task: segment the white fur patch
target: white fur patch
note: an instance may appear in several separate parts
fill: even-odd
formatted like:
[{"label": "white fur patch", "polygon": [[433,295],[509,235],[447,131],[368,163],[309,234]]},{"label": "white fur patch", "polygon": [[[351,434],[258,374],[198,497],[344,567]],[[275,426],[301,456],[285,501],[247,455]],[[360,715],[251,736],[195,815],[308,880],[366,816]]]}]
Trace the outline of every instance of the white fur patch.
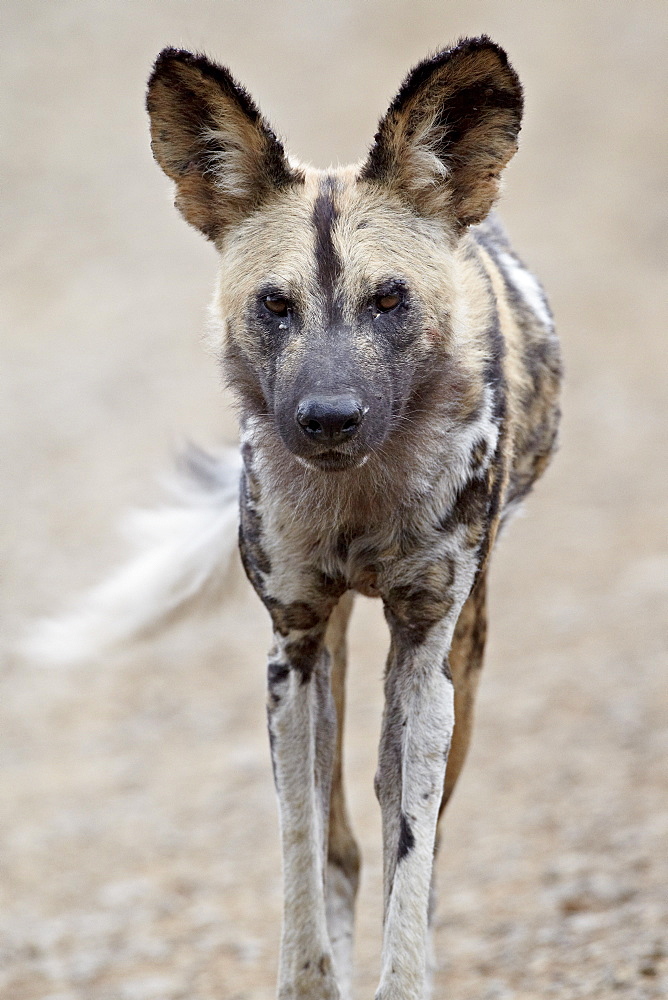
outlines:
[{"label": "white fur patch", "polygon": [[547,306],[546,300],[540,285],[534,276],[514,259],[510,254],[503,252],[500,256],[505,270],[509,278],[534,313],[546,328],[552,330],[554,326],[553,320]]}]

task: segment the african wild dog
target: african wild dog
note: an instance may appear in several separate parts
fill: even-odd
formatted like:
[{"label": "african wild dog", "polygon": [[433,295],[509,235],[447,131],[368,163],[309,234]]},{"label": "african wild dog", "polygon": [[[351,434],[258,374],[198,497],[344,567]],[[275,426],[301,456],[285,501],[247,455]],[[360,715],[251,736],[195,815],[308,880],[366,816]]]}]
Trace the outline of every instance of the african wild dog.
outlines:
[{"label": "african wild dog", "polygon": [[[382,598],[391,637],[376,791],[383,814],[384,936],[378,1000],[420,1000],[427,994],[426,956],[433,860],[439,820],[465,760],[486,632],[486,583],[489,555],[501,523],[542,473],[554,448],[558,417],[559,353],[549,310],[540,287],[510,248],[498,223],[488,215],[498,192],[500,172],[515,152],[522,111],[522,87],[503,50],[485,37],[465,40],[423,62],[409,74],[380,125],[368,157],[361,165],[321,171],[292,162],[248,95],[222,67],[184,51],[167,49],[158,57],[147,89],[154,157],[176,186],[176,204],[186,219],[213,241],[220,255],[220,275],[213,309],[220,322],[220,358],[239,406],[242,442],[240,550],[248,577],[271,616],[275,636],[268,667],[268,722],[281,823],[285,897],[278,995],[281,1000],[350,998],[353,912],[360,857],[347,816],[341,777],[346,628],[355,592]],[[219,516],[226,477],[214,464],[197,473]]]}]

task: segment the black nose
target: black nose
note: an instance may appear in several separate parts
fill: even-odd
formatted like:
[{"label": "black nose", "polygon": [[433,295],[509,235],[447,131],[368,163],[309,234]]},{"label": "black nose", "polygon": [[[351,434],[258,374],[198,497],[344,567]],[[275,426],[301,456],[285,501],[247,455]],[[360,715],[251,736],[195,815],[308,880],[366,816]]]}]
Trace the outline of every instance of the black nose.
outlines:
[{"label": "black nose", "polygon": [[302,400],[296,411],[296,419],[304,434],[312,440],[327,445],[341,443],[350,439],[355,435],[365,415],[365,411],[359,401],[349,396],[319,396]]}]

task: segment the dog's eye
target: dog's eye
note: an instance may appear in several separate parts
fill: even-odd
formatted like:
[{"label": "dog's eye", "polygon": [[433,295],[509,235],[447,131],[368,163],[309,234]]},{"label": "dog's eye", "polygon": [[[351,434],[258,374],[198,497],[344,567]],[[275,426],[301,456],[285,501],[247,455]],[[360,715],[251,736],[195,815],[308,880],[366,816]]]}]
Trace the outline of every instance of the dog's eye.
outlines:
[{"label": "dog's eye", "polygon": [[283,317],[287,316],[289,309],[289,304],[288,300],[280,296],[268,295],[263,298],[263,303],[266,309],[274,315],[278,317]]},{"label": "dog's eye", "polygon": [[378,312],[387,313],[393,311],[401,303],[402,299],[401,295],[398,293],[390,293],[392,294],[379,295],[374,298],[374,305]]}]

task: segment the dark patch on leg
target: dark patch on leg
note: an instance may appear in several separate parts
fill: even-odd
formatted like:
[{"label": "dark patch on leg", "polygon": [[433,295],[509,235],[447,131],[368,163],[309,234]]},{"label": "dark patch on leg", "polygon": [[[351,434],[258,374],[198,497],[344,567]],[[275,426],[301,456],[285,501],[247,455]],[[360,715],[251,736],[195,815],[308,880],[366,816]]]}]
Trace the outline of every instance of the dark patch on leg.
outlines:
[{"label": "dark patch on leg", "polygon": [[264,597],[264,603],[270,613],[274,627],[280,635],[285,636],[292,631],[305,631],[313,628],[326,618],[317,608],[305,602],[298,601],[284,604],[272,597]]},{"label": "dark patch on leg", "polygon": [[308,683],[313,675],[322,646],[322,632],[314,635],[306,635],[299,639],[287,644],[285,652],[290,664],[291,668],[299,673],[302,684]]},{"label": "dark patch on leg", "polygon": [[270,684],[276,684],[286,679],[289,674],[289,665],[280,661],[271,661],[268,666],[268,680]]},{"label": "dark patch on leg", "polygon": [[279,705],[281,698],[276,689],[288,678],[290,671],[289,665],[281,661],[269,661],[267,675],[269,696],[273,706]]},{"label": "dark patch on leg", "polygon": [[415,846],[415,838],[407,818],[402,811],[400,818],[400,826],[397,861],[401,862]]},{"label": "dark patch on leg", "polygon": [[452,608],[453,600],[449,593],[442,591],[433,591],[411,585],[392,587],[385,601],[385,613],[391,627],[398,631],[402,639],[412,645],[419,645],[423,643],[429,630],[446,616]]}]

